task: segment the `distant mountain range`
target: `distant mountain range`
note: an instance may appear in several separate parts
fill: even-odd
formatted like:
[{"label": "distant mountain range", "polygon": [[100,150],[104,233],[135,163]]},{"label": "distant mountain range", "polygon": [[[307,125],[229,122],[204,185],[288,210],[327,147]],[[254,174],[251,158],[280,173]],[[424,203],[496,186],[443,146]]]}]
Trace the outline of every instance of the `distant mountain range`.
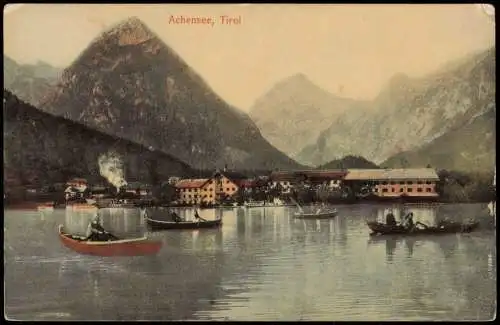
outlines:
[{"label": "distant mountain range", "polygon": [[87,177],[101,180],[98,163],[99,156],[113,152],[122,156],[126,178],[130,180],[138,180],[151,181],[158,177],[165,179],[169,176],[188,176],[194,172],[188,165],[173,157],[157,151],[151,151],[147,148],[132,142],[102,133],[61,117],[56,117],[41,111],[29,104],[25,103],[8,91],[4,90],[4,105],[3,109],[4,127],[4,172],[8,170],[8,175],[3,174],[10,179],[17,179],[17,183],[34,183],[65,182],[70,177]]},{"label": "distant mountain range", "polygon": [[[174,160],[198,169],[229,168],[243,170],[304,169],[304,165],[331,168],[338,166],[367,166],[374,164],[383,167],[426,166],[466,170],[493,169],[495,153],[495,137],[496,109],[495,48],[446,64],[436,72],[423,78],[411,78],[403,74],[395,75],[373,101],[358,101],[333,95],[315,85],[304,74],[297,74],[279,83],[255,102],[248,115],[226,103],[169,47],[165,44],[137,18],[130,18],[109,29],[93,41],[70,66],[62,71],[42,62],[32,65],[20,65],[4,55],[4,85],[22,100],[32,104],[50,115],[43,115],[46,120],[52,115],[67,118],[53,120],[52,128],[56,129],[59,122],[67,126],[68,120],[94,131],[155,153],[158,159],[164,156],[166,167]],[[83,141],[70,140],[66,151],[88,150]],[[24,156],[10,163],[34,159],[43,152],[34,150],[29,159]],[[15,144],[10,147],[10,155],[23,148]],[[59,142],[57,152],[62,152],[64,142]],[[52,159],[42,158],[52,164]],[[42,114],[35,109],[34,114]]]},{"label": "distant mountain range", "polygon": [[250,109],[249,114],[261,131],[263,135],[273,145],[293,158],[307,145],[314,145],[320,134],[342,113],[356,106],[358,102],[350,99],[337,97],[317,86],[303,74],[296,74],[280,82],[258,99]]},{"label": "distant mountain range", "polygon": [[[488,50],[448,64],[437,72],[420,79],[413,79],[401,73],[393,77],[383,91],[371,102],[352,102],[337,117],[333,113],[328,127],[322,131],[314,143],[301,148],[302,144],[311,140],[312,136],[302,137],[298,132],[292,136],[283,131],[273,133],[268,140],[276,143],[287,141],[291,144],[296,143],[296,147],[287,149],[291,152],[300,151],[295,157],[300,163],[316,166],[323,165],[330,161],[349,155],[362,156],[375,163],[389,166],[400,166],[402,152],[408,161],[404,165],[424,167],[421,163],[428,162],[437,168],[453,167],[467,170],[481,168],[492,170],[492,158],[495,154],[495,141],[469,132],[495,133],[494,124],[496,119],[495,108],[495,67],[495,48]],[[289,102],[280,109],[288,113],[282,115],[280,124],[300,125],[303,118],[301,107],[308,107],[308,103],[297,105]],[[264,129],[276,124],[276,116],[261,114],[258,122]],[[472,137],[486,141],[473,148],[466,146],[466,142],[457,137],[460,133],[462,137]],[[441,158],[436,158],[435,154],[440,150],[456,161],[452,163]],[[325,122],[310,122],[308,128],[320,130],[324,128]],[[296,94],[280,92],[280,96],[293,98]],[[455,138],[457,145],[451,145],[452,134]],[[477,157],[475,163],[471,159],[472,155]],[[318,114],[320,118],[325,119],[324,115]],[[313,94],[317,90],[307,90]],[[478,148],[485,149],[478,153]],[[308,117],[309,121],[315,119]],[[333,111],[335,106],[331,105]]]},{"label": "distant mountain range", "polygon": [[58,85],[43,100],[40,109],[55,115],[62,116],[108,134],[130,140],[178,158],[194,167],[203,169],[227,167],[233,169],[253,169],[296,168],[301,166],[264,140],[254,122],[243,112],[229,105],[212,91],[206,83],[170,48],[161,41],[142,21],[134,17],[121,22],[94,40],[69,67],[65,69]]},{"label": "distant mountain range", "polygon": [[40,61],[35,64],[27,64],[23,65],[19,64],[12,59],[4,55],[4,87],[12,91],[21,99],[35,105],[39,103],[40,99],[50,91],[52,85],[56,83],[62,72],[62,69],[50,65],[44,62]]},{"label": "distant mountain range", "polygon": [[380,165],[384,167],[401,168],[428,166],[441,168],[442,169],[462,171],[492,171],[496,163],[496,106],[491,106],[485,113],[473,118],[466,124],[448,132],[437,138],[431,142],[413,150],[396,154]]}]

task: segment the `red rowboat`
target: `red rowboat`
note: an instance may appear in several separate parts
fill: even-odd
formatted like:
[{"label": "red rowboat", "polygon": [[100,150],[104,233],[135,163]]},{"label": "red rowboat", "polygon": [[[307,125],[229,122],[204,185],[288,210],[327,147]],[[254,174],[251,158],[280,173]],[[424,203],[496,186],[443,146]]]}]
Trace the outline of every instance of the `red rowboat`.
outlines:
[{"label": "red rowboat", "polygon": [[139,238],[118,240],[97,242],[98,241],[90,241],[84,240],[80,237],[65,233],[64,232],[64,225],[59,225],[58,231],[60,239],[65,246],[81,254],[104,256],[128,256],[151,255],[158,253],[162,246],[162,242],[158,241],[150,241],[145,237]]}]

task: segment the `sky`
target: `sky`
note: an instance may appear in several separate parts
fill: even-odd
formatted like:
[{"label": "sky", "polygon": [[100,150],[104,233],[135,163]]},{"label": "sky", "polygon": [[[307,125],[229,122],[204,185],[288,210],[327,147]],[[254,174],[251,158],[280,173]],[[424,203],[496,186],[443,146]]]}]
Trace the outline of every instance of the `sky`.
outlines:
[{"label": "sky", "polygon": [[[255,100],[281,80],[298,73],[303,73],[314,83],[336,95],[358,99],[370,99],[375,97],[394,74],[405,73],[411,77],[425,76],[447,62],[495,45],[494,12],[492,7],[485,8],[474,4],[430,5],[384,5],[380,4],[346,5],[285,5],[273,4],[201,5],[187,4],[135,5],[25,4],[4,6],[4,53],[19,63],[34,63],[40,60],[59,67],[66,67],[105,29],[130,16],[137,16],[166,43],[176,51],[227,102],[245,111],[249,109]],[[218,23],[193,25],[172,23],[171,17],[211,17]],[[240,19],[240,24],[227,25],[221,23],[221,15]]]}]

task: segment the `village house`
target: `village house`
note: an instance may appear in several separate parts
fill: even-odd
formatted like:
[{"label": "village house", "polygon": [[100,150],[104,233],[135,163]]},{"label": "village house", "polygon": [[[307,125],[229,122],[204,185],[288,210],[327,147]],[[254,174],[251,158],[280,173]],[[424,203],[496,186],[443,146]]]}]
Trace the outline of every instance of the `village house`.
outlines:
[{"label": "village house", "polygon": [[311,186],[316,187],[324,184],[330,188],[340,188],[344,177],[348,172],[344,170],[304,170],[302,171],[283,171],[271,173],[270,177],[271,181],[270,184],[273,189],[279,185],[283,190],[283,193],[290,193],[295,183],[304,182]]},{"label": "village house", "polygon": [[285,172],[282,171],[278,172],[272,172],[269,178],[269,187],[270,189],[274,189],[280,186],[282,194],[286,194],[291,193],[292,187],[293,189],[293,184],[297,181],[296,176],[294,172]]},{"label": "village house", "polygon": [[85,189],[86,191],[87,187],[77,187],[69,186],[65,189],[64,193],[65,195],[65,199],[68,200],[82,199],[84,197]]},{"label": "village house", "polygon": [[134,194],[142,196],[147,196],[151,195],[152,191],[152,186],[149,184],[147,184],[139,182],[129,182],[125,187],[125,191],[128,193]]},{"label": "village house", "polygon": [[221,201],[224,197],[230,197],[237,193],[239,188],[235,181],[230,179],[222,173],[216,172],[211,178],[197,179],[183,179],[177,182],[175,186],[179,194],[179,203],[188,204],[199,204],[203,203],[208,204],[214,204]]},{"label": "village house", "polygon": [[92,198],[96,199],[100,199],[105,197],[109,195],[109,190],[106,186],[97,184],[95,185],[91,185],[90,188],[90,193]]},{"label": "village house", "polygon": [[88,187],[88,183],[86,179],[82,178],[74,178],[66,182],[66,186],[75,188],[82,192]]},{"label": "village house", "polygon": [[183,179],[178,181],[175,186],[179,194],[178,202],[182,204],[201,204],[202,202],[212,204],[215,202],[215,186],[213,182],[209,179]]},{"label": "village house", "polygon": [[344,179],[345,184],[356,184],[372,188],[374,194],[381,197],[397,197],[401,196],[422,197],[437,197],[436,186],[439,178],[435,170],[430,168],[419,168],[417,169],[349,169],[347,174]]}]

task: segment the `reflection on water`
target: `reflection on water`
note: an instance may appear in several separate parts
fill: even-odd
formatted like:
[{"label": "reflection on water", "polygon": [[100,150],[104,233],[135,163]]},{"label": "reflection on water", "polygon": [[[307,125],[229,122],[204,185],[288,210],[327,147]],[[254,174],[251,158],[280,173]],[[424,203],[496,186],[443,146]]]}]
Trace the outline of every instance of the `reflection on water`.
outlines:
[{"label": "reflection on water", "polygon": [[[93,213],[58,210],[51,212],[5,211],[5,290],[6,312],[10,318],[48,320],[180,320],[184,319],[227,320],[480,320],[491,319],[496,307],[496,250],[494,233],[490,231],[440,236],[371,238],[365,220],[383,218],[390,209],[397,217],[411,210],[418,221],[432,223],[445,217],[460,221],[482,214],[483,205],[441,205],[421,206],[357,205],[353,206],[337,206],[340,216],[329,220],[299,220],[293,218],[294,208],[267,208],[211,210],[207,209],[198,211],[203,218],[214,219],[219,212],[223,218],[223,228],[188,231],[148,232],[140,210],[107,209],[99,211],[105,227],[121,236],[135,236],[145,234],[165,244],[157,256],[103,258],[79,255],[62,246],[56,235],[57,224],[63,223],[73,231],[85,231]],[[194,214],[194,209],[178,209],[179,215],[187,217]]]}]

